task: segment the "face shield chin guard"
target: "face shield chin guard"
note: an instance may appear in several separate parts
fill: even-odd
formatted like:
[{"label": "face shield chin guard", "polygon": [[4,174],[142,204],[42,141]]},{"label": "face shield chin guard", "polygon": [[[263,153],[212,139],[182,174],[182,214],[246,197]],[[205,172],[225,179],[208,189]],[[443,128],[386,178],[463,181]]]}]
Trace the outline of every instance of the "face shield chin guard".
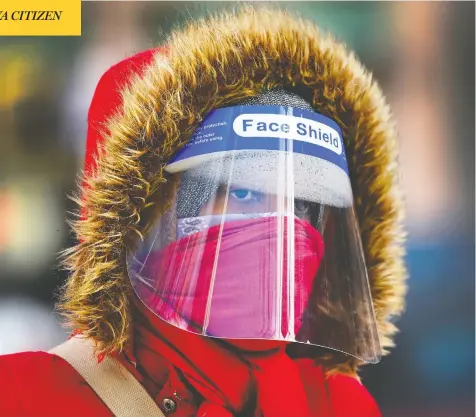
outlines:
[{"label": "face shield chin guard", "polygon": [[128,252],[127,267],[132,286],[140,300],[155,314],[166,322],[187,331],[214,338],[271,340],[302,343],[336,350],[370,363],[378,362],[381,352],[360,236],[353,205],[353,198],[341,130],[334,121],[313,111],[288,106],[268,105],[242,105],[218,109],[210,113],[187,144],[167,166],[167,170],[180,178],[169,210],[152,225],[144,239]]}]

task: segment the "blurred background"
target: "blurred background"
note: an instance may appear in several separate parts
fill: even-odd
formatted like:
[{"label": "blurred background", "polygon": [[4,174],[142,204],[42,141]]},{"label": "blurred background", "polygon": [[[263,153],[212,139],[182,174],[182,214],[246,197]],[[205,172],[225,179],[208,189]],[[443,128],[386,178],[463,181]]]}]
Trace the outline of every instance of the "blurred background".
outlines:
[{"label": "blurred background", "polygon": [[[382,408],[384,417],[474,417],[475,323],[474,253],[475,61],[475,3],[468,2],[279,2],[279,7],[293,10],[316,21],[354,49],[381,85],[393,108],[400,134],[402,182],[406,194],[408,234],[407,259],[410,274],[406,313],[400,321],[396,349],[378,365],[367,367],[362,374],[363,380]],[[48,349],[66,338],[53,312],[57,288],[67,276],[57,266],[56,253],[74,242],[67,225],[68,211],[76,209],[66,196],[75,190],[85,148],[87,110],[95,87],[102,73],[118,60],[164,41],[172,29],[179,27],[188,19],[202,16],[211,11],[237,6],[232,2],[83,2],[82,37],[2,37],[0,44],[0,354],[27,350]]]}]

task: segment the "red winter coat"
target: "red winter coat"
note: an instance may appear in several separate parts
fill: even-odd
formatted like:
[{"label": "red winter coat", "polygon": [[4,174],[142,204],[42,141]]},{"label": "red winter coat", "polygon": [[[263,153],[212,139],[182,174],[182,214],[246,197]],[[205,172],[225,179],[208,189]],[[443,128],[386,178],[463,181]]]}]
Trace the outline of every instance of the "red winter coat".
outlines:
[{"label": "red winter coat", "polygon": [[[219,345],[212,339],[192,334],[167,324],[140,305],[134,321],[134,347],[117,357],[137,378],[160,407],[165,399],[172,398],[178,407],[171,415],[175,417],[226,417],[238,415],[219,405],[224,396],[231,408],[248,395],[240,388],[246,384],[248,372],[235,353]],[[112,414],[78,373],[60,357],[43,352],[27,352],[0,356],[0,417],[108,417]],[[272,409],[277,404],[280,413],[292,417],[302,417],[304,411],[311,417],[381,417],[375,402],[363,385],[354,378],[341,375],[332,376],[325,380],[323,370],[309,359],[292,360],[283,352],[277,355],[275,348],[268,358],[266,366],[263,350],[259,351],[259,359],[248,358],[260,367],[261,390],[265,394],[258,397],[258,409],[265,402],[272,403],[260,409]],[[269,411],[263,417],[274,417],[278,411]],[[251,412],[239,415],[253,416],[261,415]],[[282,413],[282,408],[288,408],[288,412]],[[208,380],[213,381],[206,387]],[[204,373],[207,379],[201,378]]]},{"label": "red winter coat", "polygon": [[[0,417],[112,417],[111,413],[79,374],[61,358],[44,352],[25,352],[0,357]],[[355,379],[337,375],[328,379],[328,391],[334,414],[329,409],[329,399],[324,397],[320,406],[316,398],[313,416],[320,417],[381,417],[376,404],[365,388]],[[302,375],[309,380],[308,391],[319,397],[325,390],[322,373],[308,362],[303,360],[300,367]],[[173,414],[174,417],[204,417],[204,415],[193,414],[193,407],[179,402],[177,409]],[[158,405],[162,404],[163,399],[169,396],[174,388],[167,379],[162,389],[154,397]],[[180,396],[186,399],[190,394]],[[291,403],[294,398],[288,398]]]}]

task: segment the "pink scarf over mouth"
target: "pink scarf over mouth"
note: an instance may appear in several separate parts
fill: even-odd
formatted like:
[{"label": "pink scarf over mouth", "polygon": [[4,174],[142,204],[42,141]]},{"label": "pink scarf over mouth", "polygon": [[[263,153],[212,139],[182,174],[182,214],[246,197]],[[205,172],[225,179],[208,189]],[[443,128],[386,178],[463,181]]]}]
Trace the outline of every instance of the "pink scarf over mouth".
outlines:
[{"label": "pink scarf over mouth", "polygon": [[162,250],[150,254],[140,275],[147,277],[154,287],[155,291],[140,282],[135,282],[135,289],[142,301],[162,319],[179,327],[202,334],[224,338],[247,339],[293,340],[300,328],[302,318],[324,250],[322,236],[308,222],[294,218],[292,234],[288,232],[288,218],[266,217],[256,219],[235,221],[216,226],[180,239]]}]

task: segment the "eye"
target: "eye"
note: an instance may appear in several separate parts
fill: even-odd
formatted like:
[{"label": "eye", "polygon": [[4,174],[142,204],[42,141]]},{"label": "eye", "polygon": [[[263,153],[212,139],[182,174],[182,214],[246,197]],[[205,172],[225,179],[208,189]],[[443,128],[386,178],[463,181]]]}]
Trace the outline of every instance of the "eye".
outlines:
[{"label": "eye", "polygon": [[257,200],[258,202],[260,195],[260,193],[256,192],[246,189],[237,189],[230,191],[230,193],[236,200],[245,202],[246,201]]},{"label": "eye", "polygon": [[310,203],[306,201],[300,200],[296,200],[294,205],[295,213],[298,217],[301,216],[306,215],[308,212],[310,207]]}]

